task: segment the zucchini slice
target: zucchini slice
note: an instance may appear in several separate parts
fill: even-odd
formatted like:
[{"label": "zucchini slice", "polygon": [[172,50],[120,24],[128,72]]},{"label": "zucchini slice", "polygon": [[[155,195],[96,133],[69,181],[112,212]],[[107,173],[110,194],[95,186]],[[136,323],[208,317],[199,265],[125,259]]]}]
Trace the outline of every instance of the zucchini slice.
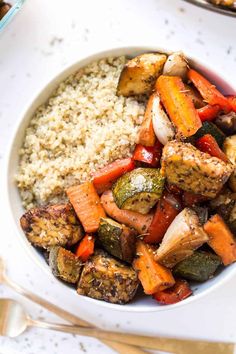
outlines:
[{"label": "zucchini slice", "polygon": [[104,248],[108,252],[112,255],[118,258],[127,262],[132,262],[135,253],[136,233],[135,231],[131,229],[124,225],[122,225],[115,221],[109,218],[102,218],[99,226],[98,233],[98,237]]},{"label": "zucchini slice", "polygon": [[203,122],[202,126],[195,134],[194,136],[197,140],[198,139],[207,134],[211,134],[215,139],[220,147],[221,147],[226,137],[224,133],[213,123],[211,122],[206,121],[204,122]]},{"label": "zucchini slice", "polygon": [[49,258],[49,265],[54,275],[55,276],[69,283],[73,283],[74,284],[78,282],[82,268],[82,262],[71,251],[67,250],[64,248],[59,246],[55,246],[50,249]]},{"label": "zucchini slice", "polygon": [[164,187],[164,183],[165,179],[160,173],[160,169],[150,168],[139,168],[127,173],[119,178],[116,182],[113,187],[113,194],[115,202],[119,208],[138,212],[142,214],[147,214],[160,198]]},{"label": "zucchini slice", "polygon": [[178,276],[182,278],[199,282],[203,282],[206,281],[213,276],[218,267],[221,263],[220,257],[214,254],[208,252],[202,251],[195,251],[192,255],[179,263],[175,267],[173,271],[174,275]]}]

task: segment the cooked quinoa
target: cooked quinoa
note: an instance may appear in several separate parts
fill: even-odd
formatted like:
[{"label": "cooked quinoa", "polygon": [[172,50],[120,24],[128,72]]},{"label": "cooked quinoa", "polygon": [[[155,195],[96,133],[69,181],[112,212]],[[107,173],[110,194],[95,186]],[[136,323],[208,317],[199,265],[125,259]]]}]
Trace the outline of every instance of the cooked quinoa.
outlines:
[{"label": "cooked quinoa", "polygon": [[74,184],[83,182],[89,179],[92,172],[116,159],[130,156],[137,138],[137,134],[144,115],[144,103],[138,102],[136,98],[127,98],[116,96],[116,88],[120,73],[127,59],[123,56],[118,58],[108,58],[95,62],[80,70],[61,83],[47,103],[38,108],[31,120],[20,152],[20,160],[18,173],[16,177],[24,207],[29,208],[35,205],[40,205],[52,202],[58,202],[65,199],[65,188]]}]

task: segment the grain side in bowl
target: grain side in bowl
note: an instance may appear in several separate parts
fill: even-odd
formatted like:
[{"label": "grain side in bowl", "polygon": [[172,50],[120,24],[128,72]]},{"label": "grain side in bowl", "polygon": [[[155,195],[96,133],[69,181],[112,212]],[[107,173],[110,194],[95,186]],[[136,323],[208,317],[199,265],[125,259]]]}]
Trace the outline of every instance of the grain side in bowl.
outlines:
[{"label": "grain side in bowl", "polygon": [[90,178],[91,173],[110,162],[119,158],[130,156],[135,144],[139,127],[142,122],[144,113],[144,104],[131,97],[116,96],[117,83],[122,69],[127,60],[124,56],[117,58],[106,58],[90,64],[77,72],[61,83],[47,103],[38,108],[31,120],[20,152],[20,159],[19,170],[16,177],[24,208],[28,209],[35,205],[45,204],[49,202],[55,203],[64,199],[64,191],[67,186],[83,182]]}]

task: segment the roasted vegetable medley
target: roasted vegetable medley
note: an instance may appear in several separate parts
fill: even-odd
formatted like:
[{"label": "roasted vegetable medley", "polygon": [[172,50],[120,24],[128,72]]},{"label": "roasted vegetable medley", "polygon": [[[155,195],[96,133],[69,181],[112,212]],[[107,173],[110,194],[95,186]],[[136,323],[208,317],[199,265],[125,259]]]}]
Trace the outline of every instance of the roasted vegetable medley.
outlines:
[{"label": "roasted vegetable medley", "polygon": [[193,282],[205,282],[222,268],[236,261],[236,167],[236,96],[226,96],[222,93],[200,73],[189,66],[187,60],[182,53],[174,53],[168,56],[160,53],[146,53],[129,60],[121,73],[117,89],[117,96],[135,96],[147,102],[144,118],[132,157],[117,160],[95,172],[87,182],[69,187],[66,191],[69,203],[39,206],[28,211],[20,218],[21,226],[29,241],[35,246],[44,250],[48,255],[49,264],[54,275],[66,282],[74,284],[79,294],[114,303],[123,304],[133,300],[139,285],[145,294],[151,296],[160,304],[171,304],[181,301],[192,294],[191,286]]}]

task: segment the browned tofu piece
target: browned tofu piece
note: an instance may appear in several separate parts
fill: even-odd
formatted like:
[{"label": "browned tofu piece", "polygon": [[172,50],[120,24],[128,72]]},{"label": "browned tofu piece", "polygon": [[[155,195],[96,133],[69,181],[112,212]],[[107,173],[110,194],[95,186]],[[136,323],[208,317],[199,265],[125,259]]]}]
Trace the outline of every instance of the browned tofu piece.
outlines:
[{"label": "browned tofu piece", "polygon": [[76,216],[75,212],[70,204],[56,204],[48,206],[35,208],[28,211],[21,217],[20,222],[22,228],[30,242],[35,246],[47,249],[53,246],[71,246],[78,242],[83,236],[83,229]]},{"label": "browned tofu piece", "polygon": [[202,195],[210,198],[214,198],[226,182],[234,169],[232,163],[227,163],[215,157],[212,157],[208,154],[200,151],[190,144],[176,141],[171,141],[164,146],[162,158],[162,173],[166,176],[168,183],[176,185],[183,190]]},{"label": "browned tofu piece", "polygon": [[139,283],[136,271],[130,266],[128,266],[107,254],[105,251],[97,250],[93,256],[85,263],[78,285],[77,292],[82,295],[85,295],[89,297],[113,303],[122,304],[129,302],[134,296],[138,287]]},{"label": "browned tofu piece", "polygon": [[73,283],[74,284],[78,282],[82,268],[82,263],[81,261],[75,254],[68,250],[60,246],[55,246],[50,249],[49,258],[49,264],[53,274],[57,277],[69,283]]},{"label": "browned tofu piece", "polygon": [[163,67],[166,61],[166,55],[158,53],[147,53],[136,57],[128,61],[125,65],[121,73],[118,84],[117,91],[117,95],[130,96],[135,95],[146,94],[150,94],[153,87],[158,76],[162,73]]},{"label": "browned tofu piece", "polygon": [[235,135],[229,136],[226,138],[223,144],[223,150],[228,158],[234,166],[234,171],[230,177],[229,181],[229,185],[232,191],[235,192],[236,192],[236,133]]}]

